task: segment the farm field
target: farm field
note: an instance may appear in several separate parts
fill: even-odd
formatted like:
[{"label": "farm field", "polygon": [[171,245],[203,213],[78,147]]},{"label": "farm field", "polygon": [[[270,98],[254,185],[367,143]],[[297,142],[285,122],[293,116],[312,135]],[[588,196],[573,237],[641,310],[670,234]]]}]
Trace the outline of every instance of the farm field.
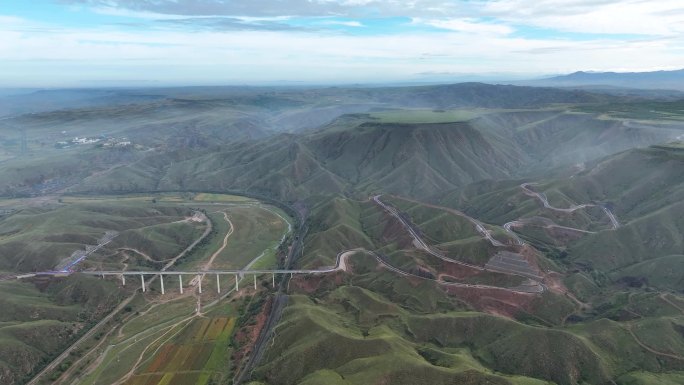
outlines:
[{"label": "farm field", "polygon": [[[653,385],[681,383],[684,366],[684,215],[684,124],[680,92],[537,87],[468,83],[401,87],[394,86],[191,87],[26,92],[25,112],[0,117],[0,350],[0,384],[17,385],[257,385],[415,385]],[[276,268],[297,272],[211,274],[212,270]],[[253,20],[240,20],[257,28],[276,29],[292,20]],[[180,8],[182,1],[141,2],[160,11]],[[215,21],[200,17],[202,37]],[[181,28],[186,20],[168,20],[167,28]],[[352,6],[320,1],[326,9]],[[425,63],[450,59],[425,56]],[[154,45],[148,51],[178,49]],[[80,273],[104,270],[98,277]],[[65,106],[64,98],[82,100]]]},{"label": "farm field", "polygon": [[[171,261],[176,261],[172,268],[244,268],[251,260],[263,267],[277,266],[276,251],[290,231],[289,218],[280,210],[248,198],[210,194],[195,202],[194,195],[165,193],[151,195],[115,196],[67,196],[37,203],[32,199],[15,199],[1,202],[12,210],[0,223],[0,248],[7,250],[14,248],[34,255],[16,257],[33,262],[24,271],[49,270],[58,264],[74,271],[92,269],[127,270],[158,270]],[[197,281],[184,281],[185,294],[180,295],[177,277],[166,277],[167,293],[161,297],[158,279],[152,277],[147,284],[148,292],[144,295],[134,293],[140,284],[136,279],[123,288],[119,279],[102,280],[94,277],[73,275],[56,280],[35,277],[32,281],[0,281],[11,294],[0,301],[13,310],[1,320],[0,333],[10,352],[23,348],[16,334],[55,330],[55,338],[32,342],[37,349],[56,352],[90,328],[95,320],[113,309],[117,302],[131,295],[131,301],[102,330],[84,340],[61,366],[43,379],[52,383],[108,384],[121,379],[133,384],[149,381],[165,369],[157,367],[146,356],[155,357],[159,351],[179,358],[184,354],[206,358],[182,364],[183,369],[160,376],[161,383],[181,384],[213,378],[226,375],[227,346],[234,326],[236,314],[224,298],[234,291],[232,281],[226,281],[220,297],[216,293],[214,279],[205,279],[207,289],[200,296],[196,291]],[[115,236],[95,252],[77,260],[69,256],[73,252],[95,244],[109,230]],[[84,293],[84,298],[77,301],[67,299],[76,290]],[[83,317],[83,310],[95,308],[92,319]],[[41,321],[29,322],[30,314],[40,314]],[[197,239],[202,241],[185,252]]]},{"label": "farm field", "polygon": [[235,318],[219,317],[199,320],[194,322],[172,342],[162,345],[147,367],[140,373],[125,383],[130,385],[157,384],[191,384],[204,385],[217,373],[221,373],[226,368],[229,349],[228,344],[235,325]]},{"label": "farm field", "polygon": [[137,316],[131,318],[110,338],[108,347],[97,349],[91,354],[93,360],[83,369],[87,374],[78,380],[80,384],[107,384],[119,381],[129,384],[168,384],[205,383],[211,378],[222,378],[228,375],[229,342],[234,328],[237,314],[230,305],[222,305],[219,311],[209,311],[206,315],[200,316],[193,311],[194,297],[176,299],[167,303],[152,303]]}]

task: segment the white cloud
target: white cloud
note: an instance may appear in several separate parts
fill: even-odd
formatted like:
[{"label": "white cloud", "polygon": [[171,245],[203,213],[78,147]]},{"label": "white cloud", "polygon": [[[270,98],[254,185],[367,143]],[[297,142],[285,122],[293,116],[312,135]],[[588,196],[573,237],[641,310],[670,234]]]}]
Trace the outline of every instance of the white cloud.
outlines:
[{"label": "white cloud", "polygon": [[150,20],[170,20],[187,18],[187,16],[164,14],[146,11],[137,11],[128,9],[109,6],[98,6],[91,9],[94,13],[111,16],[125,17],[132,18]]},{"label": "white cloud", "polygon": [[5,27],[21,25],[24,25],[28,23],[28,21],[22,18],[14,16],[4,15],[0,15],[0,28]]},{"label": "white cloud", "polygon": [[[443,31],[423,33],[414,28],[373,35],[364,35],[283,31],[238,31],[159,29],[136,32],[112,25],[105,28],[82,28],[46,25],[15,17],[0,15],[0,85],[66,86],[79,85],[101,79],[145,79],[174,84],[239,84],[264,81],[355,82],[408,80],[420,73],[514,73],[541,74],[570,72],[578,70],[642,70],[684,68],[684,39],[679,31],[684,13],[671,10],[677,2],[666,0],[645,9],[644,2],[627,0],[624,14],[613,21],[608,16],[615,2],[528,0],[500,0],[483,7],[476,17],[414,17],[412,22],[437,27]],[[602,28],[613,33],[640,33],[654,35],[638,39],[595,38],[581,41],[545,38],[522,38],[515,35],[512,26],[531,25],[570,31],[595,33]],[[287,15],[243,17],[245,21],[287,20]],[[340,22],[350,26],[371,25],[361,19]],[[157,19],[159,14],[141,13],[136,16]],[[637,14],[644,11],[643,25],[636,22]],[[322,22],[339,22],[335,20],[318,19]]]},{"label": "white cloud", "polygon": [[329,20],[320,23],[318,24],[329,25],[337,25],[351,27],[362,27],[364,26],[361,22],[357,21],[345,21],[333,20]]},{"label": "white cloud", "polygon": [[501,19],[526,25],[541,27],[556,30],[572,32],[606,34],[678,35],[684,33],[684,5],[681,0],[660,0],[656,1],[638,0],[529,0],[496,0],[485,4],[479,11],[483,14],[493,16]]},{"label": "white cloud", "polygon": [[506,35],[515,32],[513,28],[507,25],[501,24],[496,24],[480,22],[474,19],[428,19],[414,18],[412,23],[429,25],[437,28],[454,31],[479,34],[487,34]]},{"label": "white cloud", "polygon": [[430,16],[446,15],[463,6],[460,1],[438,0],[287,0],[234,0],[230,1],[222,0],[61,0],[67,3],[96,7],[108,7],[165,14],[192,16],[246,16],[267,17],[283,15],[308,16],[314,17],[323,16],[340,16],[353,17],[366,15],[370,13],[386,16],[406,16],[407,11],[416,16]]},{"label": "white cloud", "polygon": [[[124,17],[154,21],[157,20],[187,20],[188,16],[184,15],[161,13],[146,11],[140,11],[123,8],[108,6],[100,6],[89,9],[94,12],[103,15]],[[273,21],[286,21],[292,17],[284,15],[282,16],[263,17],[247,16],[230,16],[233,18],[248,22]],[[200,20],[207,17],[196,17]]]}]

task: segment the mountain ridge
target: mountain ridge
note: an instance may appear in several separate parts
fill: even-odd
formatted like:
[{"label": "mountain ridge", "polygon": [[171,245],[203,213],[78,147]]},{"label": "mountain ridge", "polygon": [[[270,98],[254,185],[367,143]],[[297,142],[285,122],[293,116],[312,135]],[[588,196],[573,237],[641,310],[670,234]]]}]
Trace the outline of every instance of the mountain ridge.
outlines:
[{"label": "mountain ridge", "polygon": [[537,80],[526,82],[531,85],[560,86],[606,86],[649,89],[670,90],[676,90],[680,91],[684,90],[684,69],[666,70],[642,72],[599,72],[579,71],[564,75],[555,76]]}]

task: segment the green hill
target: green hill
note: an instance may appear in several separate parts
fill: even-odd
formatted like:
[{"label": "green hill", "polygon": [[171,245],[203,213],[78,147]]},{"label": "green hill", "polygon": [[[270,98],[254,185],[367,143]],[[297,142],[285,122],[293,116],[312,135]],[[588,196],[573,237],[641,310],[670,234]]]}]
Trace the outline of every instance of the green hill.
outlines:
[{"label": "green hill", "polygon": [[[278,334],[255,376],[259,380],[271,384],[343,383],[348,384],[362,384],[390,380],[394,383],[432,383],[437,384],[464,383],[539,384],[549,381],[559,384],[600,384],[639,368],[657,372],[683,368],[677,360],[662,361],[661,357],[645,349],[618,324],[603,321],[578,325],[568,328],[547,328],[522,324],[505,318],[460,310],[444,301],[440,306],[445,310],[437,312],[434,305],[420,311],[410,304],[411,298],[398,296],[398,287],[380,289],[378,273],[371,270],[357,270],[353,286],[342,286],[329,291],[319,289],[311,299],[301,295],[292,296],[278,329]],[[438,288],[429,288],[420,294],[439,298]],[[658,343],[643,335],[639,341],[646,341],[654,346]],[[672,336],[674,344],[684,341],[681,336]],[[622,356],[629,351],[629,358]]]},{"label": "green hill", "polygon": [[132,164],[92,175],[73,187],[72,191],[116,191],[121,192],[167,190],[248,191],[290,201],[353,191],[365,194],[380,191],[422,198],[465,186],[477,181],[537,175],[543,171],[559,167],[568,167],[632,147],[666,141],[679,132],[673,128],[659,129],[649,126],[632,128],[619,121],[603,121],[592,115],[556,112],[491,112],[467,122],[441,123],[397,123],[376,121],[370,116],[354,116],[343,118],[314,133],[290,134],[236,143],[229,143],[220,148],[175,150],[161,154],[150,154]]},{"label": "green hill", "polygon": [[5,293],[0,300],[0,306],[4,309],[0,318],[0,381],[7,384],[16,384],[26,382],[32,373],[61,353],[62,349],[84,332],[118,303],[124,293],[116,289],[114,283],[86,277],[73,276],[49,281],[44,279],[31,282],[0,281],[0,289]]},{"label": "green hill", "polygon": [[[575,91],[467,83],[452,85],[409,87],[282,89],[221,88],[159,89],[149,98],[135,98],[139,91],[121,94],[129,103],[44,112],[12,118],[0,128],[0,190],[6,196],[35,196],[28,204],[10,208],[0,220],[0,273],[12,273],[53,269],[85,244],[94,244],[107,231],[118,231],[117,238],[82,263],[86,267],[149,269],[181,251],[204,231],[207,225],[186,220],[198,206],[221,224],[184,264],[197,267],[201,256],[210,255],[229,227],[212,202],[158,200],[164,191],[245,192],[286,202],[300,215],[306,232],[297,234],[293,267],[331,267],[343,250],[362,248],[374,253],[357,253],[348,260],[348,271],[308,277],[295,276],[287,286],[289,301],[252,379],[271,384],[481,384],[560,385],[677,383],[684,368],[682,256],[684,252],[684,154],[681,143],[664,144],[684,132],[673,120],[614,113],[615,108],[640,103],[643,109],[653,104],[640,100]],[[0,315],[0,383],[20,382],[119,301],[106,291],[113,282],[72,277],[26,283],[2,280],[4,318]],[[262,225],[246,210],[236,218],[236,230],[221,258],[232,253],[250,254],[261,242],[253,230]],[[543,294],[520,291],[531,284],[525,276],[482,268],[501,251],[520,256],[498,261],[522,268],[530,263],[543,278]],[[105,135],[134,143],[116,149],[101,143],[54,145],[68,137]],[[531,188],[545,195],[552,206],[596,205],[569,212],[545,208],[539,199],[521,189],[522,182],[539,182]],[[141,193],[101,201],[75,196],[48,197],[62,192],[97,194],[156,192],[139,201]],[[376,193],[398,210],[406,225],[368,198]],[[495,239],[487,241],[469,219],[448,208],[457,209],[480,221]],[[406,231],[408,226],[444,255],[428,252]],[[518,220],[514,230],[527,245],[518,244],[502,225]],[[614,212],[622,225],[614,230],[602,207]],[[23,150],[21,131],[26,132],[28,149]]]}]

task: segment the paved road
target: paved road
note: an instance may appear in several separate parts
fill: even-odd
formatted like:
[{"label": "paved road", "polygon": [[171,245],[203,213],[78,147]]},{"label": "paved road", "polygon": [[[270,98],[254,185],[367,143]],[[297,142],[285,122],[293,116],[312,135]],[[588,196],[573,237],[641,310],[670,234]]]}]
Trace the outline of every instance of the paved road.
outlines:
[{"label": "paved road", "polygon": [[[380,200],[381,195],[376,195],[372,199],[384,209],[400,221],[407,230],[414,240],[416,246],[422,249],[433,256],[450,263],[454,263],[481,271],[490,271],[509,274],[518,276],[522,276],[529,279],[529,277],[524,275],[516,274],[512,272],[488,269],[481,266],[471,264],[449,258],[431,248],[420,236],[406,220],[401,216],[396,208],[386,204]],[[494,289],[517,292],[529,292],[531,291],[524,290],[520,290],[513,288],[504,288],[495,286],[468,284],[452,282],[448,282],[433,280],[444,285],[473,288],[488,289]],[[431,279],[408,273],[390,265],[374,253],[372,253],[378,261],[393,271],[406,276],[412,276],[424,279]],[[546,288],[541,282],[535,281],[538,285],[538,289],[531,292],[543,292]]]},{"label": "paved road", "polygon": [[513,226],[519,226],[523,224],[521,221],[515,220],[517,221],[511,221],[504,224],[503,227],[508,234],[515,240],[516,244],[520,246],[524,246],[526,244],[512,229]]},{"label": "paved road", "polygon": [[[151,284],[157,276],[166,275],[228,274],[234,275],[251,274],[325,274],[347,269],[347,260],[351,255],[360,252],[373,256],[377,261],[390,271],[403,276],[409,276],[424,280],[429,280],[445,286],[508,291],[508,292],[537,293],[543,292],[547,288],[541,283],[537,282],[528,289],[516,288],[505,288],[494,286],[441,281],[409,273],[391,265],[374,252],[362,249],[354,249],[342,251],[337,255],[335,266],[322,269],[266,269],[252,270],[248,269],[220,270],[167,271],[179,259],[189,252],[211,232],[212,226],[208,218],[204,217],[208,224],[207,228],[203,234],[182,252],[172,259],[159,271],[84,271],[79,274],[101,276],[152,275],[151,279],[146,282],[147,285]],[[53,370],[82,342],[89,338],[115,315],[131,302],[135,295],[131,295],[127,298],[113,311],[87,332],[30,381],[27,385],[36,385],[42,376]],[[407,230],[420,248],[432,255],[448,262],[459,264],[482,271],[487,271],[489,269],[448,258],[433,250],[405,220],[394,207],[385,204],[380,200],[380,196],[376,196],[372,199],[399,220]],[[59,271],[34,273],[37,275],[67,275],[72,273]],[[484,230],[483,234],[490,234],[482,226],[478,231]]]},{"label": "paved road", "polygon": [[616,217],[607,207],[603,206],[601,206],[601,207],[606,214],[610,220],[614,230],[620,227],[620,225]]},{"label": "paved road", "polygon": [[552,210],[562,212],[571,213],[577,210],[586,208],[587,207],[595,207],[596,205],[592,204],[588,204],[574,205],[568,208],[558,208],[550,205],[547,197],[545,193],[538,193],[528,187],[534,183],[524,183],[519,186],[524,190],[527,195],[535,196],[542,202],[544,207]]},{"label": "paved road", "polygon": [[[446,211],[453,214],[464,218],[471,222],[475,227],[478,232],[490,242],[493,246],[498,247],[503,247],[507,245],[493,238],[490,231],[486,229],[483,223],[476,219],[458,210],[447,207],[435,205],[429,203],[417,201],[409,198],[401,197],[398,199],[401,199],[410,202],[416,203],[424,206],[441,210]],[[377,199],[375,202],[381,204]]]},{"label": "paved road", "polygon": [[531,218],[524,218],[509,222],[506,223],[502,226],[512,235],[516,234],[512,231],[511,227],[529,225],[535,225],[535,223],[538,227],[551,228],[555,228],[573,231],[588,234],[595,234],[595,231],[591,231],[565,226],[559,225],[547,218],[539,217],[535,217]]},{"label": "paved road", "polygon": [[[487,289],[494,289],[517,292],[540,292],[544,291],[544,285],[537,282],[539,289],[524,290],[513,288],[505,288],[494,286],[441,281],[416,275],[402,270],[390,264],[374,252],[361,248],[356,248],[339,252],[336,258],[335,266],[321,269],[293,269],[289,270],[285,269],[267,270],[208,270],[186,271],[153,271],[94,271],[80,272],[80,274],[85,274],[99,276],[103,275],[108,276],[135,275],[168,275],[227,274],[233,275],[250,274],[304,274],[308,275],[323,274],[327,274],[339,271],[346,271],[349,257],[354,254],[358,253],[362,253],[372,256],[378,262],[389,270],[403,276],[409,276],[434,281],[442,285],[460,287]],[[483,268],[483,267],[449,259],[437,253],[433,256],[438,256],[446,261],[460,264],[475,268],[482,271],[491,271],[502,272],[497,270]],[[428,252],[432,251],[428,246]],[[419,242],[424,242],[419,238]]]},{"label": "paved road", "polygon": [[398,210],[392,206],[386,204],[380,200],[381,195],[377,195],[373,197],[373,201],[380,206],[386,211],[399,220],[402,225],[409,233],[413,239],[416,246],[430,254],[444,261],[458,264],[482,271],[486,270],[480,266],[475,265],[464,262],[451,259],[436,251],[429,246],[420,236],[415,230],[412,225],[405,220],[400,214]]},{"label": "paved road", "polygon": [[542,202],[544,207],[555,211],[562,212],[571,213],[577,210],[582,209],[589,207],[593,207],[600,206],[605,213],[609,219],[614,230],[620,227],[620,225],[615,215],[604,205],[588,204],[574,205],[569,208],[558,208],[550,205],[547,198],[546,194],[537,192],[529,188],[530,184],[531,185],[535,183],[524,183],[520,185],[520,186],[527,195],[534,196]]},{"label": "paved road", "polygon": [[346,260],[349,256],[348,251],[355,251],[356,249],[338,253],[335,266],[321,269],[239,269],[217,270],[194,270],[172,271],[167,270],[151,271],[116,271],[112,270],[102,271],[84,271],[71,273],[59,272],[41,272],[32,274],[32,276],[39,275],[58,275],[63,276],[71,274],[82,274],[96,276],[152,276],[197,275],[209,275],[213,274],[224,275],[240,275],[238,276],[253,274],[324,274],[346,269]]},{"label": "paved road", "polygon": [[118,232],[114,231],[106,231],[104,236],[98,240],[98,245],[86,245],[84,250],[79,250],[75,252],[72,256],[77,253],[81,254],[74,260],[67,262],[62,268],[56,267],[64,272],[73,270],[74,267],[84,260],[89,256],[100,249],[104,246],[111,242],[117,235],[118,237]]}]

